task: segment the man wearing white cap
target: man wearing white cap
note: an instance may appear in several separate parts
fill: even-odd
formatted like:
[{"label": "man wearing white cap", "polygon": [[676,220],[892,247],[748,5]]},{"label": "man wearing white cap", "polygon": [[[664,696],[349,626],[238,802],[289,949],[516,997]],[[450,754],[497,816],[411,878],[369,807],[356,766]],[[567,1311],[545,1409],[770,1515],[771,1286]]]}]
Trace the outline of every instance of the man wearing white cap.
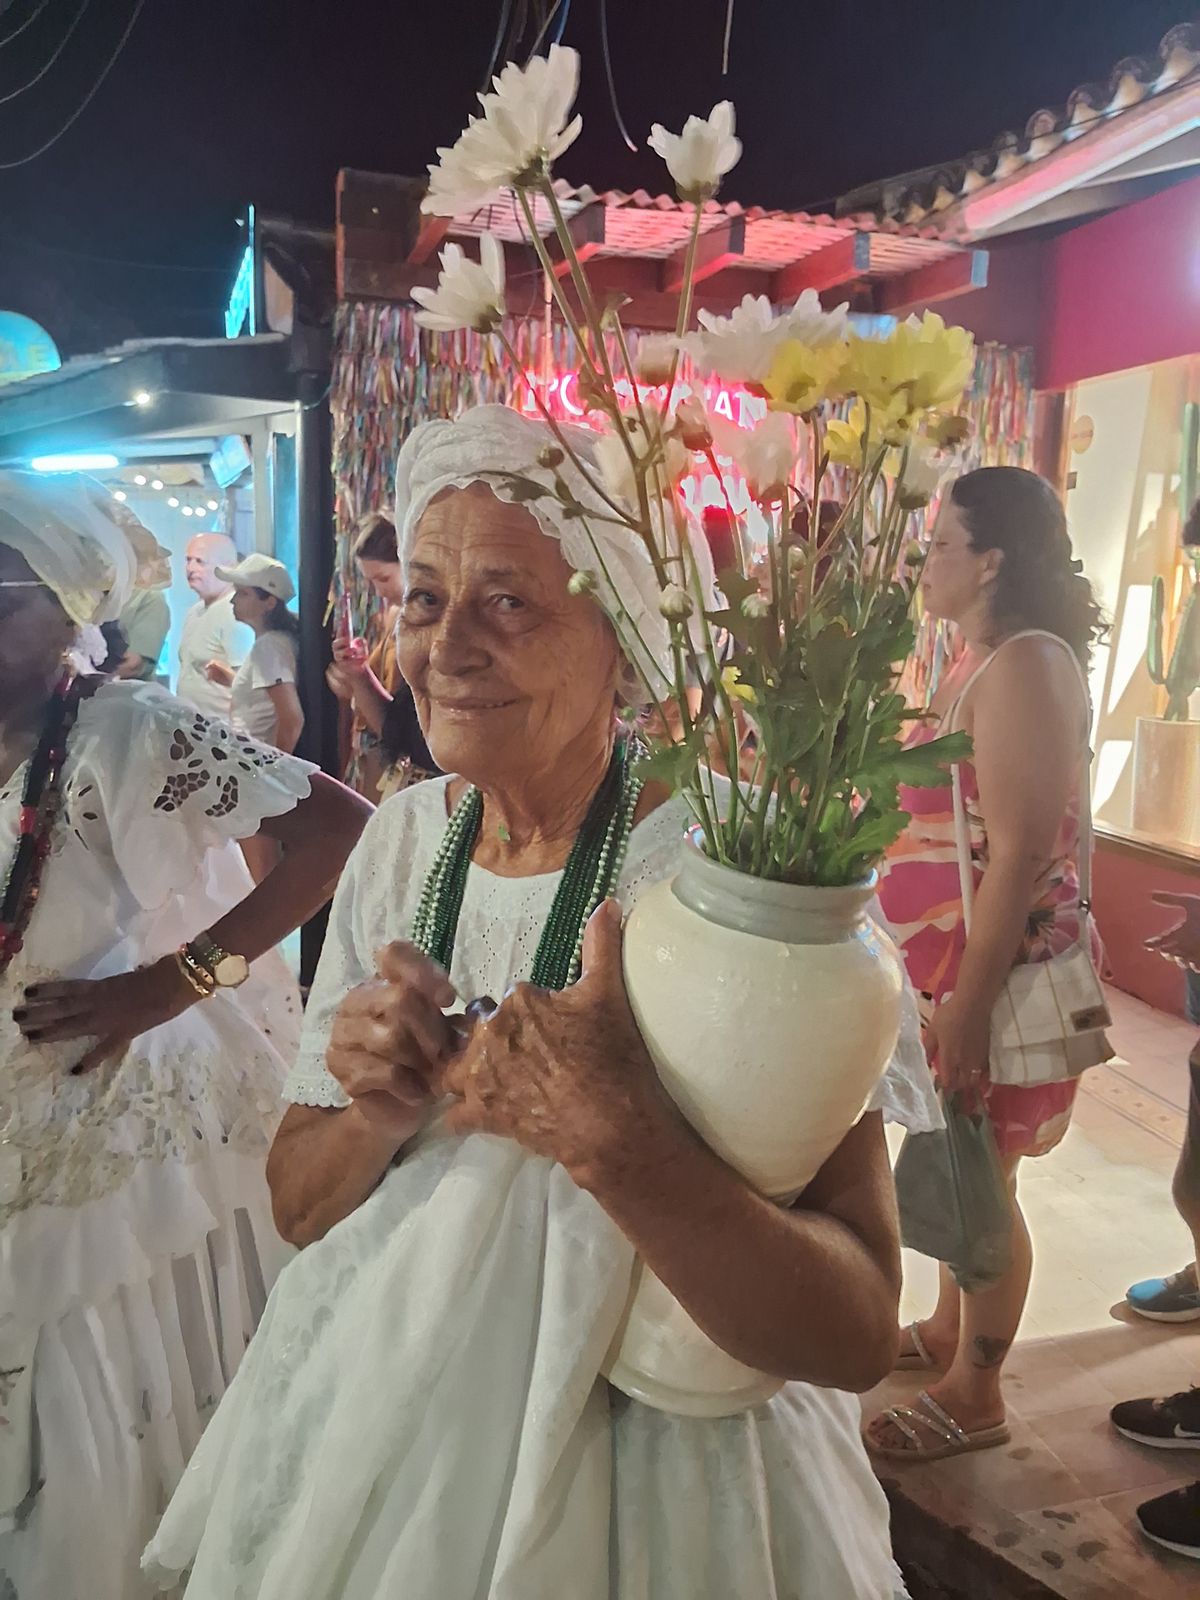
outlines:
[{"label": "man wearing white cap", "polygon": [[[179,672],[175,693],[207,716],[228,719],[231,710],[229,684],[253,643],[250,631],[235,620],[231,602],[232,591],[229,584],[215,575],[218,564],[232,565],[238,555],[233,541],[225,534],[207,533],[192,538],[186,548],[186,578],[198,601],[184,617],[179,644]],[[230,670],[228,678],[209,675],[208,668],[213,661]]]},{"label": "man wearing white cap", "polygon": [[218,659],[210,660],[206,670],[210,681],[229,690],[232,722],[239,732],[289,753],[295,748],[305,721],[296,687],[298,619],[286,604],[296,593],[291,577],[282,562],[255,552],[234,566],[216,566],[214,577],[232,586],[232,611],[234,618],[252,629],[256,639],[237,672]]}]

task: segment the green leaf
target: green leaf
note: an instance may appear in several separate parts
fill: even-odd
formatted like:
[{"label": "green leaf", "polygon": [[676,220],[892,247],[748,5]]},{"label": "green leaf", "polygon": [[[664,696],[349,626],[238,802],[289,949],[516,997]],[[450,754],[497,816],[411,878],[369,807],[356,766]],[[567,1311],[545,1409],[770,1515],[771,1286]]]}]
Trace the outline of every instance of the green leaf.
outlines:
[{"label": "green leaf", "polygon": [[972,747],[969,736],[961,732],[940,737],[930,742],[905,748],[897,746],[859,771],[854,778],[859,789],[869,790],[880,785],[901,783],[914,787],[940,787],[951,783],[950,764],[969,758]]},{"label": "green leaf", "polygon": [[858,649],[858,640],[846,631],[843,625],[832,623],[811,641],[807,653],[808,672],[823,707],[828,711],[839,709],[846,696]]},{"label": "green leaf", "polygon": [[635,763],[633,769],[635,775],[644,783],[655,782],[667,785],[674,791],[682,790],[695,776],[704,752],[704,740],[697,731],[678,743],[661,745],[650,754]]}]

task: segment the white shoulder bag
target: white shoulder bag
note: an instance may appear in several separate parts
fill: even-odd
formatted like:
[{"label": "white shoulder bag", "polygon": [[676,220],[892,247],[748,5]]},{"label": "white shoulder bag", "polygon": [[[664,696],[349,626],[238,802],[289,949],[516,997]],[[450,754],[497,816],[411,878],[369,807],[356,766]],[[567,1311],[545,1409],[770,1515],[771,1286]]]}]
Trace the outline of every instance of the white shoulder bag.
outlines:
[{"label": "white shoulder bag", "polygon": [[[1079,935],[1076,944],[1049,959],[1014,965],[995,1004],[990,1027],[989,1073],[992,1083],[1027,1086],[1067,1080],[1114,1055],[1104,1030],[1112,1021],[1090,951],[1092,826],[1090,794],[1090,752],[1085,731],[1080,768],[1078,862],[1079,888]],[[974,893],[970,839],[959,764],[951,766],[955,835],[965,929],[970,932]],[[1047,637],[1066,649],[1079,677],[1086,707],[1090,704],[1086,680],[1075,654],[1062,639],[1043,630],[1027,630],[1011,637]],[[951,731],[963,698],[996,653],[974,673],[955,702],[948,719]]]}]

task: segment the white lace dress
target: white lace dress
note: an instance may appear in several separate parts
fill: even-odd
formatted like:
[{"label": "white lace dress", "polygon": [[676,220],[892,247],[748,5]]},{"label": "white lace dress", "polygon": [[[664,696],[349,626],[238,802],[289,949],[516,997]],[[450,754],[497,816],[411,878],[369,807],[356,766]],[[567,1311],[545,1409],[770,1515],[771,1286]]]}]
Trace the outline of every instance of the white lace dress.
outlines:
[{"label": "white lace dress", "polygon": [[[55,978],[103,978],[157,958],[210,924],[252,887],[235,841],[309,792],[309,766],[238,738],[150,684],[112,684],[83,704],[68,744],[63,805],[24,948],[0,981],[0,1597],[4,1600],[132,1600],[149,1591],[139,1572],[140,1553],[252,1334],[269,1289],[288,1255],[272,1224],[263,1163],[279,1114],[279,1091],[299,1035],[299,997],[280,957],[264,956],[241,991],[217,997],[134,1041],[122,1060],[79,1078],[69,1074],[87,1046],[80,1040],[40,1046],[24,1040],[11,1015],[27,985]],[[24,770],[0,792],[0,861],[11,859]]]},{"label": "white lace dress", "polygon": [[[717,1422],[668,1416],[622,1397],[597,1376],[627,1298],[632,1248],[592,1197],[575,1186],[561,1167],[495,1135],[451,1136],[435,1121],[359,1209],[287,1267],[249,1351],[147,1553],[147,1567],[166,1584],[191,1566],[186,1600],[786,1600],[888,1600],[903,1591],[890,1551],[887,1505],[861,1447],[859,1401],[842,1393],[794,1383],[760,1409]],[[340,884],[287,1098],[315,1106],[347,1103],[322,1063],[332,1015],[346,990],[373,974],[373,955],[387,940],[408,938],[422,884],[446,825],[446,780],[429,782],[389,800],[370,822]],[[450,974],[461,997],[498,996],[529,971],[559,875],[509,880],[471,867]],[[627,908],[647,886],[675,871],[685,816],[675,803],[652,814],[635,829],[618,893]],[[919,1046],[911,1068],[893,1066],[881,1104],[897,1092],[917,1126],[936,1115]]]}]

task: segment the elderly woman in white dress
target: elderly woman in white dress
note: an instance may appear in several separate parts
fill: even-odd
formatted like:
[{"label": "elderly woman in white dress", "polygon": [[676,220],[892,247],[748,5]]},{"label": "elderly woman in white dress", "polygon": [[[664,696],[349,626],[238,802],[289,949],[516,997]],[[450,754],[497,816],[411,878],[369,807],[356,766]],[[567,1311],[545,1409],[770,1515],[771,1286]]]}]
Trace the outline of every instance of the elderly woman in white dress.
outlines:
[{"label": "elderly woman in white dress", "polygon": [[[138,1567],[145,1544],[246,1344],[288,1250],[273,1227],[263,1168],[299,1026],[295,986],[272,946],[329,896],[369,808],[309,767],[235,736],[148,683],[109,683],[72,669],[100,623],[116,615],[157,547],[97,484],[0,472],[0,1595],[6,1600],[133,1600],[151,1592]],[[253,895],[234,840],[262,829],[284,843],[283,865]]]},{"label": "elderly woman in white dress", "polygon": [[[400,659],[434,758],[450,774],[388,800],[369,825],[339,888],[269,1173],[280,1230],[304,1249],[282,1277],[254,1343],[146,1557],[164,1583],[190,1568],[187,1600],[768,1600],[890,1600],[903,1590],[890,1550],[887,1507],[861,1446],[857,1399],[892,1366],[900,1269],[894,1202],[879,1109],[867,1111],[792,1209],[769,1204],[698,1141],[661,1090],[631,1015],[621,979],[621,916],[645,888],[675,871],[685,807],[630,775],[628,746],[614,715],[626,674],[613,630],[593,599],[572,594],[553,499],[511,504],[503,472],[539,477],[546,431],[509,410],[491,406],[417,430],[400,456],[397,518],[406,573]],[[770,1404],[718,1421],[667,1415],[621,1395],[599,1376],[626,1304],[636,1252],[715,1341],[744,1362],[790,1381]],[[887,1088],[924,1119],[931,1095],[922,1068],[890,1070]],[[445,1013],[490,997],[502,1003],[488,1021],[454,1023]],[[627,607],[644,603],[609,550]]]}]

